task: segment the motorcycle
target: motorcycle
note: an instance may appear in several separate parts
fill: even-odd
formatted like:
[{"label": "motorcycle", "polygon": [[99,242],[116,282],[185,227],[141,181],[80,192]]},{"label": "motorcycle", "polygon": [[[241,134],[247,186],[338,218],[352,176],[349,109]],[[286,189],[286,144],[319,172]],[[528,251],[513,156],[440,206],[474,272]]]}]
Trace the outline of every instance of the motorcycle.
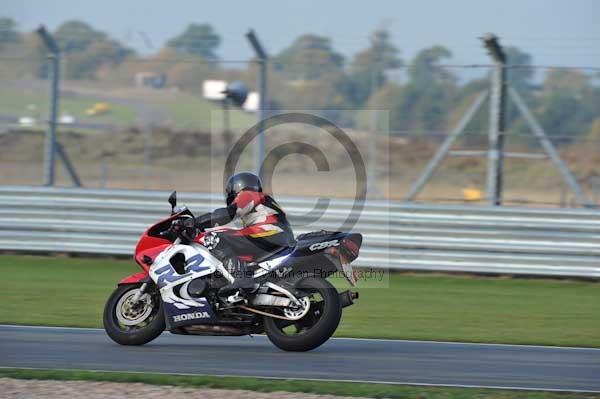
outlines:
[{"label": "motorcycle", "polygon": [[347,290],[339,293],[327,279],[340,272],[353,288],[357,283],[357,277],[350,264],[358,257],[362,239],[362,234],[325,231],[304,234],[297,237],[295,245],[247,262],[247,268],[258,287],[252,294],[233,302],[219,296],[219,289],[233,282],[234,278],[217,258],[203,245],[206,234],[214,229],[199,232],[194,225],[194,216],[187,207],[177,207],[176,191],[169,197],[171,216],[152,225],[144,232],[136,246],[134,258],[143,271],[122,279],[106,303],[103,316],[104,328],[111,339],[122,345],[143,345],[158,337],[165,330],[175,334],[189,335],[238,336],[264,333],[275,346],[286,351],[309,351],[325,343],[336,331],[342,315],[342,309],[353,304],[359,293]]}]

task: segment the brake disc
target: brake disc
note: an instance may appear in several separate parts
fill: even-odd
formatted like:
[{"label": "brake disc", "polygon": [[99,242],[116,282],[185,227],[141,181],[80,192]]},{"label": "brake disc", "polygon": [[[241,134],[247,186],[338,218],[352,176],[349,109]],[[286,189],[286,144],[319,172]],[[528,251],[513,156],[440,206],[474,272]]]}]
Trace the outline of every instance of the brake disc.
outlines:
[{"label": "brake disc", "polygon": [[283,312],[286,317],[291,320],[298,320],[303,318],[308,312],[310,308],[311,303],[309,297],[305,297],[298,299],[301,303],[301,307],[287,307],[283,309]]},{"label": "brake disc", "polygon": [[133,298],[139,291],[139,289],[135,289],[130,291],[121,297],[118,302],[115,309],[118,322],[123,325],[132,326],[142,323],[149,317],[153,309],[151,296],[147,293],[141,296],[138,303],[133,303]]}]

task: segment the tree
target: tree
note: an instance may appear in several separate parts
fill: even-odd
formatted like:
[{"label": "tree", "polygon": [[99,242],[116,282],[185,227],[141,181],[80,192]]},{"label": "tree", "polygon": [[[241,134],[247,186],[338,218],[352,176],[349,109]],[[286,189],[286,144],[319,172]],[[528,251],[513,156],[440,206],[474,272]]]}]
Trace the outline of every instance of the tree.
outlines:
[{"label": "tree", "polygon": [[590,89],[590,77],[582,72],[574,69],[550,69],[547,73],[543,83],[543,89],[551,93],[556,92],[560,92],[567,93],[574,96],[581,96],[585,94],[588,89]]},{"label": "tree", "polygon": [[399,50],[390,42],[390,35],[388,31],[384,29],[378,29],[373,32],[370,37],[370,46],[355,55],[350,65],[349,79],[351,80],[352,84],[347,94],[350,98],[350,102],[357,106],[362,105],[369,96],[383,86],[387,81],[385,73],[388,69],[400,68],[404,64],[399,57]]},{"label": "tree", "polygon": [[[379,121],[375,122],[379,125],[375,127],[381,131],[388,127],[392,131],[398,131],[402,125],[402,115],[399,114],[402,106],[399,102],[401,101],[403,94],[403,89],[400,85],[392,83],[387,83],[370,96],[366,104],[366,109],[381,110],[389,110],[389,126],[380,126]],[[361,115],[365,119],[357,121],[357,127],[369,130],[373,129],[373,124],[372,115],[369,114]]]},{"label": "tree", "polygon": [[[216,69],[216,65],[211,65],[204,62],[194,62],[194,60],[186,59],[182,59],[175,63],[171,62],[166,70],[167,79],[170,85],[174,85],[191,92],[201,92],[202,81],[208,79],[216,74],[218,76],[223,75],[220,71]],[[187,56],[191,58],[194,56]]]},{"label": "tree", "polygon": [[538,110],[542,125],[547,129],[549,134],[562,135],[560,136],[571,135],[575,136],[586,133],[594,118],[598,113],[595,92],[590,84],[590,77],[582,72],[575,70],[556,69],[548,71],[542,86],[542,94],[540,98],[540,106]]},{"label": "tree", "polygon": [[102,32],[94,30],[91,26],[84,22],[75,20],[71,20],[63,23],[56,29],[53,35],[63,52],[68,53],[84,52],[93,43],[102,41],[106,39],[106,35]]},{"label": "tree", "polygon": [[507,82],[513,87],[517,89],[528,90],[532,88],[532,80],[534,76],[534,71],[530,67],[532,63],[532,59],[531,55],[522,51],[516,47],[505,47],[505,52],[507,59],[507,65],[510,67],[507,72]]},{"label": "tree", "polygon": [[221,38],[214,30],[210,24],[200,24],[191,23],[187,27],[181,34],[171,39],[167,42],[167,46],[174,48],[179,52],[186,54],[194,55],[209,60],[216,60],[217,58],[216,51],[221,42]]},{"label": "tree", "polygon": [[340,123],[345,116],[343,112],[337,110],[347,107],[346,100],[343,94],[343,88],[347,81],[343,68],[344,57],[333,49],[329,38],[311,34],[304,34],[296,39],[290,46],[280,52],[274,65],[274,73],[270,74],[279,90],[271,92],[278,93],[275,99],[279,106],[288,109],[319,109],[328,110],[322,115],[336,123]]},{"label": "tree", "polygon": [[408,73],[411,83],[419,87],[425,87],[437,84],[441,84],[455,81],[455,77],[438,65],[441,60],[450,58],[452,55],[451,51],[444,47],[438,45],[420,51],[415,57],[411,63],[410,68]]},{"label": "tree", "polygon": [[[504,49],[506,55],[508,67],[506,73],[507,84],[518,91],[522,96],[527,104],[534,107],[537,102],[537,98],[534,95],[535,86],[533,82],[534,75],[534,71],[531,67],[532,63],[532,59],[531,55],[518,49],[517,47],[509,46]],[[517,107],[513,102],[509,100],[506,105],[505,122],[508,129],[521,132],[529,130]],[[530,136],[518,136],[511,139],[513,142],[519,140],[523,142],[530,142]],[[486,131],[483,128],[478,131]]]},{"label": "tree", "polygon": [[410,79],[399,102],[401,116],[404,123],[403,129],[414,129],[424,131],[438,131],[446,128],[447,114],[454,96],[456,79],[452,73],[439,66],[440,61],[451,57],[451,51],[441,46],[434,46],[420,51],[411,62],[408,74]]},{"label": "tree", "polygon": [[95,30],[88,24],[81,21],[72,20],[64,23],[59,26],[53,34],[62,51],[66,54],[67,68],[67,76],[74,79],[93,78],[96,71],[101,65],[117,65],[133,54],[132,50],[124,46],[116,40],[110,38],[103,32]]},{"label": "tree", "polygon": [[105,40],[93,43],[84,51],[72,53],[67,55],[67,72],[69,77],[75,79],[81,79],[85,78],[94,79],[96,71],[103,65],[118,65],[128,57],[133,54],[133,51],[120,45],[119,43],[113,40]]},{"label": "tree", "polygon": [[[170,47],[163,47],[156,53],[148,57],[137,59],[143,62],[126,62],[111,75],[121,82],[130,84],[132,77],[139,73],[154,73],[158,75],[164,75],[169,86],[175,86],[180,89],[191,93],[200,94],[202,89],[202,81],[209,79],[216,79],[230,81],[244,79],[237,77],[233,78],[225,75],[224,71],[220,68],[219,63],[208,62],[194,55],[178,53],[177,49]],[[256,73],[249,75],[249,79],[255,80]],[[110,78],[109,73],[104,73],[103,78]],[[235,70],[240,73],[244,73],[244,70]]]},{"label": "tree", "polygon": [[588,134],[589,139],[597,142],[596,144],[600,143],[600,117],[597,117],[592,124],[590,130]]},{"label": "tree", "polygon": [[340,73],[345,57],[333,50],[330,38],[311,34],[304,34],[296,39],[290,46],[282,51],[277,57],[278,65],[278,70],[285,76],[292,79],[303,80],[316,80],[328,74]]},{"label": "tree", "polygon": [[17,24],[13,19],[5,17],[0,17],[0,49],[2,49],[5,44],[19,43],[21,39],[21,35],[17,30]]}]

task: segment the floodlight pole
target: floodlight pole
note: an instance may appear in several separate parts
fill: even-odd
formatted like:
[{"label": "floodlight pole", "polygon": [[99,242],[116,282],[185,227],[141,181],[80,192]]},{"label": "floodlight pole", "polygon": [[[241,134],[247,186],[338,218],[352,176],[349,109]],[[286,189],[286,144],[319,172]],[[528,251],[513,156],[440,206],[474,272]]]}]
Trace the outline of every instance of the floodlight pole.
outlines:
[{"label": "floodlight pole", "polygon": [[259,129],[259,133],[257,137],[256,150],[256,166],[255,166],[257,174],[261,175],[262,163],[264,159],[264,150],[265,146],[264,137],[264,119],[266,118],[268,109],[267,86],[267,77],[268,57],[260,42],[251,28],[246,34],[246,38],[247,38],[256,55],[259,68],[258,75],[259,111],[258,109]]},{"label": "floodlight pole", "polygon": [[506,56],[495,35],[489,33],[482,38],[484,45],[495,62],[495,66],[491,76],[490,108],[489,131],[488,139],[489,143],[487,173],[487,198],[491,205],[502,205],[503,177],[504,143],[505,139],[506,83]]},{"label": "floodlight pole", "polygon": [[50,53],[49,58],[52,64],[51,79],[51,96],[50,113],[48,121],[48,129],[45,136],[44,153],[44,177],[45,185],[50,186],[54,186],[55,176],[56,133],[56,122],[58,110],[59,93],[60,63],[60,52],[59,47],[42,24],[36,31]]}]

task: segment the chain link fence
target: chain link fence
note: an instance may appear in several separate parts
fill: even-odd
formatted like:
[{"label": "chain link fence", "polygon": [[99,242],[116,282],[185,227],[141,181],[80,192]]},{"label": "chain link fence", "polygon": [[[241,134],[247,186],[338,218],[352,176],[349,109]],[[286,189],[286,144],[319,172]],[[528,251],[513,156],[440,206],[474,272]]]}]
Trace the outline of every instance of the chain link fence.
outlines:
[{"label": "chain link fence", "polygon": [[[205,192],[220,192],[223,169],[232,145],[257,122],[256,97],[252,93],[243,108],[207,97],[207,81],[243,82],[251,93],[257,90],[257,64],[252,60],[208,62],[192,56],[183,56],[167,49],[147,57],[131,57],[117,63],[106,62],[89,75],[81,74],[73,57],[62,59],[58,139],[74,166],[85,188],[180,189]],[[369,61],[363,65],[315,55],[300,62],[276,56],[268,62],[269,116],[292,112],[315,114],[340,127],[356,145],[367,167],[369,195],[376,198],[402,199],[446,137],[458,123],[478,94],[489,89],[490,65],[449,65],[432,49],[432,59],[403,65],[383,65]],[[513,64],[507,68],[508,84],[519,92],[583,188],[597,202],[597,180],[600,175],[600,91],[593,70],[537,67]],[[43,143],[50,98],[47,63],[42,55],[18,54],[3,57],[0,72],[0,184],[43,184]],[[318,195],[325,190],[333,197],[352,197],[356,190],[351,162],[344,161],[344,148],[338,148],[319,128],[292,123],[271,128],[265,133],[267,153],[284,144],[301,142],[313,145],[326,155],[330,172],[320,171],[311,156],[293,149],[274,166],[273,190],[286,195]],[[505,151],[509,154],[504,163],[504,196],[506,204],[530,204],[550,206],[572,206],[573,198],[513,103],[509,101],[506,113]],[[417,199],[428,202],[483,202],[485,195],[485,178],[490,106],[486,101],[454,144],[450,152]],[[241,156],[239,167],[253,170],[254,147],[249,145]],[[70,186],[70,179],[57,158],[57,185]]]}]

